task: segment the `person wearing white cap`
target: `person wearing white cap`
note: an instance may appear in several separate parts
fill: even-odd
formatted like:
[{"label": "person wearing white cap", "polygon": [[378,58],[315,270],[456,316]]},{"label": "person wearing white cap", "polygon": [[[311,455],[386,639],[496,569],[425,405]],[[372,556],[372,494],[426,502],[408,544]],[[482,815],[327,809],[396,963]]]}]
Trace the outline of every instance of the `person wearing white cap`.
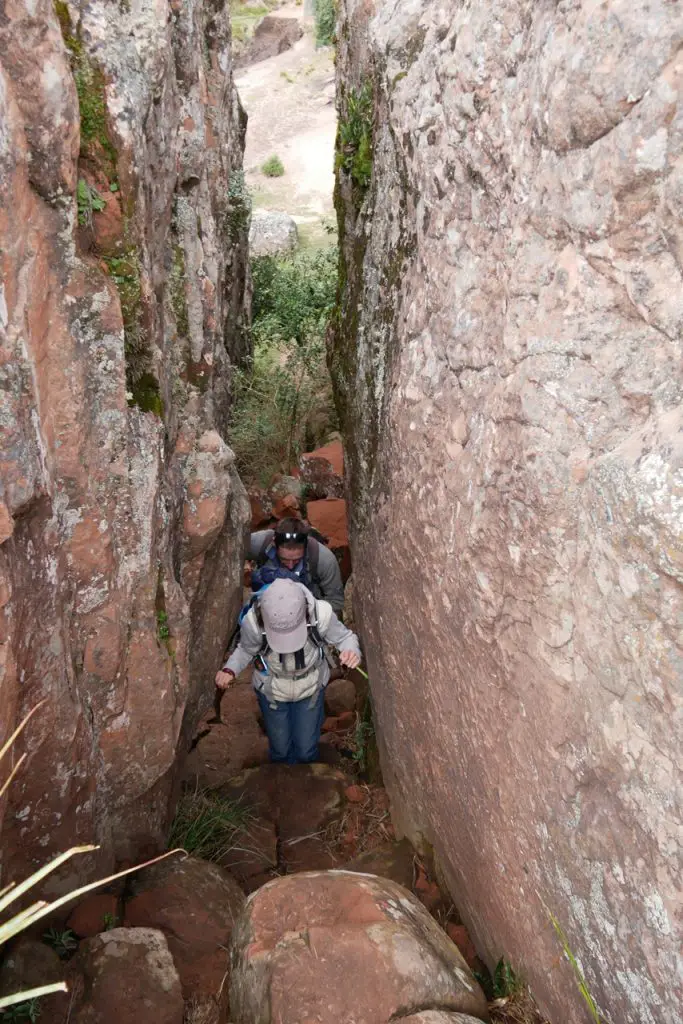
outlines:
[{"label": "person wearing white cap", "polygon": [[291,579],[277,579],[260,593],[241,623],[239,644],[216,677],[216,686],[224,690],[250,662],[254,661],[253,684],[257,694],[269,740],[271,761],[291,764],[315,761],[318,757],[318,745],[324,714],[324,690],[330,677],[330,667],[324,649],[326,643],[338,648],[340,664],[354,669],[361,661],[358,637],[340,622],[329,603],[315,598],[305,586]]}]

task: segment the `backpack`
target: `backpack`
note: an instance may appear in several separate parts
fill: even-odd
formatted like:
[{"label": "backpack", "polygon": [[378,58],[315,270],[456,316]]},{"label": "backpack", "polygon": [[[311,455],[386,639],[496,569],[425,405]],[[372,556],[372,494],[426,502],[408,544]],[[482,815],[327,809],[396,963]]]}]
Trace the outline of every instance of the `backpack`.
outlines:
[{"label": "backpack", "polygon": [[317,597],[321,596],[313,590],[317,578],[320,550],[320,542],[311,536],[307,538],[303,572],[298,574],[278,565],[274,544],[274,531],[268,531],[256,558],[258,568],[252,572],[252,588],[255,593],[279,578],[291,579],[302,584]]}]

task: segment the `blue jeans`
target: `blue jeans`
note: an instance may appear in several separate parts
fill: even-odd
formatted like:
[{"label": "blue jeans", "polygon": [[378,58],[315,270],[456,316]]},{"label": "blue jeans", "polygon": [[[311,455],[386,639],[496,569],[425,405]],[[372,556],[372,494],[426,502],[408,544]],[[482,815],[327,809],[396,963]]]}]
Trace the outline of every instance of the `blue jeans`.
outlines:
[{"label": "blue jeans", "polygon": [[312,762],[318,759],[318,744],[324,716],[324,689],[320,689],[316,695],[297,702],[286,702],[270,701],[261,693],[257,691],[258,699],[269,741],[270,762],[291,764]]}]

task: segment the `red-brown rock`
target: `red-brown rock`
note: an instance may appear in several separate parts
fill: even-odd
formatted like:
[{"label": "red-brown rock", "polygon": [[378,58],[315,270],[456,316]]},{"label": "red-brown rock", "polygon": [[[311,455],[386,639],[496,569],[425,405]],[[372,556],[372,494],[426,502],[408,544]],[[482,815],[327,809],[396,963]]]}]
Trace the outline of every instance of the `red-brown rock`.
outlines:
[{"label": "red-brown rock", "polygon": [[322,734],[323,733],[335,732],[338,726],[338,722],[337,718],[333,717],[329,717],[324,720],[321,729]]},{"label": "red-brown rock", "polygon": [[[38,700],[46,700],[17,745],[16,755],[28,752],[30,769],[19,773],[3,806],[2,877],[20,878],[72,845],[100,842],[98,853],[78,858],[48,882],[48,892],[163,845],[178,753],[187,749],[240,605],[246,499],[225,440],[234,368],[245,358],[246,228],[231,228],[224,206],[230,180],[241,165],[240,106],[233,89],[229,11],[208,11],[206,0],[178,9],[172,18],[141,17],[131,4],[70,5],[44,0],[18,0],[4,7],[0,25],[0,278],[3,284],[0,302],[0,579],[11,569],[12,590],[0,620],[0,743]],[[104,210],[81,204],[81,220],[93,222],[85,233],[78,225],[78,180],[96,185]],[[75,73],[90,103],[81,123]],[[216,149],[205,146],[205,126],[210,123]]]},{"label": "red-brown rock", "polygon": [[228,964],[228,950],[234,921],[244,905],[244,894],[230,875],[216,864],[190,857],[182,859],[170,858],[133,875],[132,897],[126,905],[124,923],[127,928],[155,928],[164,933],[177,970],[185,999],[195,996],[218,998]]},{"label": "red-brown rock", "polygon": [[381,1024],[429,1005],[470,1014],[480,1020],[489,1019],[485,997],[454,945],[410,893],[388,880],[338,870],[285,876],[268,884],[252,896],[236,926],[233,939],[233,970],[231,978],[231,1015],[236,1024],[299,1024],[308,1020],[323,1024]]},{"label": "red-brown rock", "polygon": [[[446,880],[478,946],[522,965],[548,1020],[584,1024],[588,1011],[547,915],[556,914],[605,1019],[624,1024],[675,1021],[682,1016],[683,976],[672,982],[672,965],[680,957],[681,829],[681,682],[683,678],[683,359],[682,12],[680,2],[548,3],[478,0],[477,4],[338,0],[337,76],[340,124],[353,113],[350,86],[373,78],[373,176],[360,217],[356,177],[339,162],[336,187],[342,234],[340,316],[332,324],[327,352],[344,421],[348,484],[353,495],[355,612],[369,662],[375,718],[394,814],[410,836],[433,842]],[[397,57],[409,47],[412,62],[399,82]]]},{"label": "red-brown rock", "polygon": [[367,798],[367,793],[361,786],[355,785],[349,785],[344,789],[344,794],[348,802],[353,803],[363,803]]},{"label": "red-brown rock", "polygon": [[342,499],[326,499],[308,502],[307,507],[307,517],[310,525],[320,532],[327,539],[328,545],[334,552],[340,562],[343,577],[345,581],[351,573],[351,561],[348,532],[348,526],[346,502]]},{"label": "red-brown rock", "polygon": [[346,712],[355,710],[356,704],[356,689],[354,683],[350,678],[342,677],[329,682],[325,690],[325,704],[327,713],[331,716],[338,716]]},{"label": "red-brown rock", "polygon": [[259,710],[256,696],[249,680],[242,677],[224,692],[221,701],[221,723],[215,723],[215,710],[208,711],[197,728],[196,745],[186,759],[184,770],[184,779],[202,789],[213,789],[227,782],[245,769],[255,767],[268,761],[268,741],[259,723]]},{"label": "red-brown rock", "polygon": [[464,925],[459,925],[449,922],[446,926],[446,931],[449,937],[456,945],[469,967],[476,970],[481,962],[468,931]]},{"label": "red-brown rock", "polygon": [[354,726],[357,717],[353,711],[343,711],[337,718],[337,728],[341,730],[346,730]]},{"label": "red-brown rock", "polygon": [[329,445],[306,454],[302,455],[299,465],[301,482],[306,488],[308,499],[341,498],[344,494],[344,461],[342,445],[340,441],[335,441]]},{"label": "red-brown rock", "polygon": [[[251,887],[249,880],[278,865],[277,844],[279,839],[280,859],[283,865],[311,864],[311,845],[298,851],[297,847],[311,836],[317,837],[342,815],[345,777],[341,772],[325,764],[292,765],[270,764],[246,771],[220,788],[220,795],[236,801],[254,814],[254,821],[246,826],[244,837],[236,844],[239,848],[227,854],[222,862],[238,878]],[[319,846],[319,857],[324,858],[325,854]],[[323,859],[325,866],[332,862]]]},{"label": "red-brown rock", "polygon": [[272,500],[267,492],[263,489],[252,486],[247,491],[249,499],[251,512],[251,528],[252,532],[267,528],[270,523],[273,516],[273,505]]},{"label": "red-brown rock", "polygon": [[70,1016],[71,1024],[139,1024],[141,1007],[153,1008],[154,1024],[182,1024],[184,1006],[179,977],[165,938],[162,932],[146,928],[117,928],[83,942],[72,964],[72,970],[81,972],[85,983],[74,988],[74,1003]]},{"label": "red-brown rock", "polygon": [[102,932],[120,924],[120,915],[119,900],[116,895],[109,893],[92,893],[81,902],[77,904],[67,920],[67,927],[73,931],[79,938],[91,938]]},{"label": "red-brown rock", "polygon": [[412,890],[415,870],[414,865],[415,853],[410,843],[405,839],[400,841],[386,843],[358,855],[352,861],[344,863],[344,870],[377,875],[383,878],[387,878],[409,890]]}]

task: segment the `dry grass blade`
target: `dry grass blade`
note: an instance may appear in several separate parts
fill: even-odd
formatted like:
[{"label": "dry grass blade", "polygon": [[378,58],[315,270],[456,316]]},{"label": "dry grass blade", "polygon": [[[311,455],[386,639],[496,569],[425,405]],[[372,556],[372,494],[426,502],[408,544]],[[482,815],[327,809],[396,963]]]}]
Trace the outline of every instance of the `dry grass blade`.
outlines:
[{"label": "dry grass blade", "polygon": [[[23,882],[15,886],[11,890],[0,902],[0,912],[29,890],[34,887],[48,875],[74,856],[83,853],[95,851],[99,848],[93,844],[79,847],[75,847],[56,857],[46,865],[34,873]],[[0,930],[0,942],[2,940]]]},{"label": "dry grass blade", "polygon": [[0,750],[0,761],[13,745],[17,738],[21,733],[31,718],[40,707],[45,703],[45,699],[37,704],[31,709]]},{"label": "dry grass blade", "polygon": [[15,776],[26,759],[26,755],[24,752],[19,759],[5,782],[0,789],[0,799],[1,799],[9,787]]},{"label": "dry grass blade", "polygon": [[11,996],[0,997],[0,1011],[10,1006],[36,999],[49,994],[68,991],[67,985],[63,982],[49,984],[10,995]]}]

